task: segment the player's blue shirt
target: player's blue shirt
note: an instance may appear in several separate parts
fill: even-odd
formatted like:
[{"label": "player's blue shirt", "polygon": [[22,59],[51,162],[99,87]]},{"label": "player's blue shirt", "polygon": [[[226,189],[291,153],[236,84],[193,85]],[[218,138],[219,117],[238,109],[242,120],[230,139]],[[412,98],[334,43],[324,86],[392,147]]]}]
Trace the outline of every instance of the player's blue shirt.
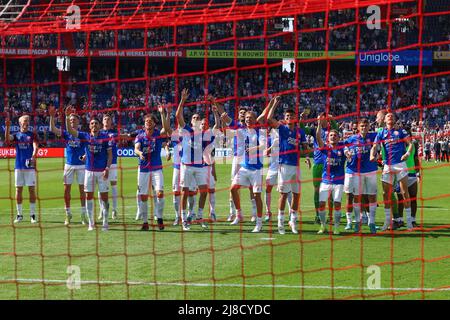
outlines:
[{"label": "player's blue shirt", "polygon": [[32,157],[33,153],[33,142],[37,140],[36,135],[30,131],[25,132],[18,132],[13,134],[12,136],[15,143],[16,154],[15,165],[15,169],[24,170],[29,170],[35,168],[30,168],[26,166],[26,161]]},{"label": "player's blue shirt", "polygon": [[142,151],[145,158],[145,160],[139,159],[139,168],[141,172],[147,172],[154,171],[162,169],[161,151],[163,142],[165,141],[166,137],[161,135],[160,130],[154,129],[151,135],[147,135],[145,131],[140,133],[135,139],[135,144],[140,143],[140,151]]},{"label": "player's blue shirt", "polygon": [[365,139],[359,134],[351,136],[344,141],[346,147],[345,149],[350,151],[353,155],[350,161],[347,159],[346,173],[352,174],[355,173],[367,173],[377,171],[377,161],[370,161],[370,153],[372,146],[377,134],[375,133],[367,133]]},{"label": "player's blue shirt", "polygon": [[[244,152],[243,146],[239,146],[237,136],[236,134],[233,138],[233,152],[234,156],[242,156]],[[240,121],[238,121],[232,120],[229,126],[230,127],[238,129],[240,129],[244,128],[244,127]]]},{"label": "player's blue shirt", "polygon": [[401,158],[406,152],[406,144],[404,139],[409,137],[408,133],[403,129],[390,129],[384,128],[378,132],[375,139],[375,143],[381,143],[383,149],[386,156],[386,164],[390,165],[394,165],[403,162]]},{"label": "player's blue shirt", "polygon": [[[323,154],[322,153],[319,149],[319,146],[317,142],[316,134],[316,130],[312,130],[311,135],[314,139],[313,146],[314,150],[313,159],[313,163],[317,165],[318,164],[324,164]],[[322,134],[321,132],[322,141],[325,143],[327,140],[328,131],[323,128],[322,129]]]},{"label": "player's blue shirt", "polygon": [[101,133],[106,135],[109,136],[110,140],[110,144],[112,148],[112,164],[117,164],[118,155],[117,154],[117,143],[118,135],[117,131],[113,129],[108,129],[110,130],[101,130]]},{"label": "player's blue shirt", "polygon": [[[266,141],[266,130],[249,128],[238,129],[238,144],[244,143],[244,156],[241,163],[241,166],[247,169],[252,170],[257,170],[263,168],[263,149],[260,147],[265,147]],[[253,150],[248,150],[251,148]]]},{"label": "player's blue shirt", "polygon": [[199,167],[203,167],[205,163],[203,157],[203,152],[208,145],[213,142],[213,137],[210,130],[205,131],[197,130],[194,131],[189,125],[185,125],[181,131],[182,154],[181,159],[183,164],[188,166]]},{"label": "player's blue shirt", "polygon": [[80,138],[76,138],[64,129],[62,132],[62,137],[65,141],[66,144],[65,151],[66,164],[71,165],[84,165],[85,163],[79,159],[85,154],[85,144]]},{"label": "player's blue shirt", "polygon": [[280,152],[279,159],[279,163],[294,166],[298,166],[299,162],[300,152],[300,143],[306,142],[306,139],[304,131],[297,127],[292,130],[286,125],[281,125],[278,127],[279,133],[279,148]]},{"label": "player's blue shirt", "polygon": [[322,182],[326,184],[344,184],[345,172],[345,165],[346,157],[344,153],[344,143],[340,142],[336,147],[331,149],[329,145],[320,150],[323,156],[324,164],[322,178]]},{"label": "player's blue shirt", "polygon": [[86,132],[78,132],[78,137],[85,145],[86,162],[85,165],[86,170],[99,172],[104,171],[107,165],[108,156],[108,152],[107,150],[112,148],[112,144],[108,135],[100,133],[95,137],[91,136],[91,134]]}]

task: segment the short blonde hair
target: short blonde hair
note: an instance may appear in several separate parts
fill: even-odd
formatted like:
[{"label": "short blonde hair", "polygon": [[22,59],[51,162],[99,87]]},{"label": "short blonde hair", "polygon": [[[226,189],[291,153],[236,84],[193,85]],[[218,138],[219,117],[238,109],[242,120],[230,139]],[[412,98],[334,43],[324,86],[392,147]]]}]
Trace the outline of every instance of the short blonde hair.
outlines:
[{"label": "short blonde hair", "polygon": [[26,119],[30,120],[30,116],[28,115],[24,115],[20,117],[19,120],[19,125],[21,123]]}]

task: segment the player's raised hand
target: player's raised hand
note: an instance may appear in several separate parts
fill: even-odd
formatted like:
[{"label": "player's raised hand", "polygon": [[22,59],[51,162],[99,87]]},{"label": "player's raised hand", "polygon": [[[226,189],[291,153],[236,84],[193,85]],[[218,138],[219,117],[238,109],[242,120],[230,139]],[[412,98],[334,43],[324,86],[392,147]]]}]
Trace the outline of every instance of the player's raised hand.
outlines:
[{"label": "player's raised hand", "polygon": [[56,113],[56,110],[54,106],[49,106],[48,111],[48,112],[51,117],[55,117]]},{"label": "player's raised hand", "polygon": [[10,113],[6,113],[5,124],[5,126],[9,127],[11,126],[11,122],[9,114]]},{"label": "player's raised hand", "polygon": [[185,87],[182,91],[181,98],[184,101],[186,101],[189,96],[189,90],[186,88]]},{"label": "player's raised hand", "polygon": [[163,104],[161,103],[159,103],[157,108],[159,113],[163,113],[165,108]]},{"label": "player's raised hand", "polygon": [[65,114],[66,116],[70,116],[72,114],[76,113],[76,112],[75,108],[69,105],[65,110]]}]

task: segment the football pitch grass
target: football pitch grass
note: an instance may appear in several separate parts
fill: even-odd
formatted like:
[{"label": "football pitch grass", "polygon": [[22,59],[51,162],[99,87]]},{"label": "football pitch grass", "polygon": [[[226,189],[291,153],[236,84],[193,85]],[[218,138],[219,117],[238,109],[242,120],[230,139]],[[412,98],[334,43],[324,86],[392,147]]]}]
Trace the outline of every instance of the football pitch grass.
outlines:
[{"label": "football pitch grass", "polygon": [[[368,226],[363,226],[362,237],[344,231],[345,219],[341,220],[341,235],[317,235],[318,225],[314,223],[313,192],[310,172],[302,162],[302,191],[299,235],[293,235],[286,223],[286,235],[279,235],[276,226],[276,214],[272,224],[264,223],[262,233],[251,234],[254,224],[250,222],[251,205],[247,190],[240,191],[245,222],[240,226],[231,226],[225,220],[229,211],[228,190],[230,183],[230,165],[217,165],[217,186],[216,209],[219,220],[204,231],[200,225],[192,225],[191,230],[183,233],[181,226],[172,226],[174,215],[171,191],[172,171],[170,163],[164,170],[166,198],[164,214],[166,229],[160,232],[155,225],[147,232],[140,231],[140,223],[135,221],[137,168],[135,159],[121,159],[119,178],[119,219],[110,223],[110,231],[101,232],[101,223],[97,223],[97,231],[90,232],[80,223],[78,190],[72,189],[72,211],[74,218],[70,227],[64,226],[64,210],[62,176],[63,159],[40,159],[38,179],[38,224],[32,226],[29,221],[28,191],[24,191],[24,221],[19,225],[13,226],[15,214],[13,160],[1,159],[0,167],[0,299],[224,299],[390,299],[450,299],[450,279],[448,275],[450,258],[450,190],[448,182],[449,166],[424,163],[422,195],[427,200],[418,202],[418,224],[423,222],[424,230],[408,233],[405,229],[370,236]],[[80,287],[69,289],[66,283],[69,277],[68,266],[79,268]],[[381,226],[384,220],[383,205],[377,208],[377,225]],[[274,188],[272,199],[272,212],[276,212],[278,194]],[[378,274],[380,287],[373,279]],[[99,215],[97,203],[95,216]],[[79,279],[75,273],[71,279]]]}]

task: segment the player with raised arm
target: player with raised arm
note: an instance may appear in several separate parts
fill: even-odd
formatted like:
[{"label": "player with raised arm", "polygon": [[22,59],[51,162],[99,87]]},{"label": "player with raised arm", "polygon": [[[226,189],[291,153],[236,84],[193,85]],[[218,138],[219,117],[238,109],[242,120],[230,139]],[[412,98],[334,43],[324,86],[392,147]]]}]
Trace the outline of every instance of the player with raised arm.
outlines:
[{"label": "player with raised arm", "polygon": [[65,122],[68,133],[76,139],[80,139],[85,145],[85,155],[86,153],[84,190],[86,194],[86,204],[89,222],[88,231],[94,230],[95,223],[94,218],[94,194],[96,183],[100,192],[100,198],[102,202],[102,230],[106,232],[109,228],[108,220],[109,212],[108,190],[109,192],[109,172],[112,161],[112,147],[110,137],[100,132],[100,122],[93,117],[90,119],[89,126],[90,132],[81,132],[74,128],[70,124],[70,116],[75,113],[75,109],[71,107],[67,107],[65,113]]},{"label": "player with raised arm", "polygon": [[400,190],[404,200],[404,204],[407,220],[407,230],[413,230],[411,215],[410,200],[408,189],[408,174],[405,160],[408,158],[412,150],[412,146],[409,134],[403,129],[399,129],[395,128],[395,115],[392,113],[387,113],[384,120],[386,125],[377,135],[371,150],[371,161],[377,161],[378,155],[377,145],[380,144],[386,157],[382,175],[383,196],[385,204],[385,222],[382,228],[382,232],[386,230],[391,226],[391,198],[395,179],[399,182]]},{"label": "player with raised arm", "polygon": [[340,234],[339,227],[341,216],[341,205],[344,183],[346,155],[344,153],[345,144],[340,142],[339,131],[332,129],[328,134],[327,142],[326,146],[322,138],[322,126],[324,122],[324,117],[322,114],[318,119],[318,123],[316,131],[316,136],[318,148],[323,156],[323,166],[322,181],[319,190],[319,215],[321,226],[317,234],[322,234],[326,232],[326,216],[325,207],[330,195],[333,202],[334,208],[334,224],[333,233],[336,235]]},{"label": "player with raised arm", "polygon": [[[260,232],[262,229],[262,201],[261,197],[262,185],[263,154],[266,147],[266,130],[260,128],[255,112],[248,111],[245,115],[245,127],[236,129],[237,141],[238,146],[244,144],[244,153],[240,168],[234,177],[231,187],[232,194],[234,203],[236,207],[236,216],[231,225],[236,225],[243,221],[242,210],[241,211],[239,189],[241,187],[252,187],[255,198],[257,209],[256,225],[252,232]],[[222,110],[220,110],[221,118],[224,123],[230,123],[231,118]],[[268,103],[270,104],[274,103],[274,98]]]},{"label": "player with raised arm", "polygon": [[[316,212],[316,216],[315,219],[316,223],[320,223],[319,212],[319,198],[320,188],[324,167],[323,159],[323,155],[318,149],[317,137],[316,132],[318,132],[311,127],[306,127],[302,121],[310,113],[310,109],[306,109],[299,115],[300,121],[300,126],[304,131],[306,135],[312,136],[313,140],[313,146],[314,150],[313,155],[313,159],[312,172],[313,176],[314,196],[314,204]],[[322,118],[321,127],[321,135],[322,141],[326,141],[330,129],[338,130],[338,124],[333,118],[331,114],[328,115],[329,121],[324,117],[325,113],[322,113],[318,116]],[[330,210],[332,210],[332,203],[330,203]]]},{"label": "player with raised arm", "polygon": [[155,209],[157,220],[159,230],[164,230],[163,214],[165,201],[164,196],[164,180],[162,168],[161,151],[166,135],[170,135],[171,131],[169,127],[163,106],[159,104],[158,109],[161,116],[161,120],[163,127],[161,130],[156,129],[156,118],[149,114],[144,117],[144,131],[139,134],[135,140],[135,153],[139,158],[138,181],[138,186],[140,197],[140,208],[139,210],[142,215],[143,223],[141,230],[145,231],[149,230],[148,219],[148,207],[149,185],[151,184],[156,193],[155,205]]},{"label": "player with raised arm", "polygon": [[176,118],[178,122],[178,128],[182,141],[181,175],[180,182],[182,189],[182,197],[181,201],[183,230],[190,230],[189,222],[186,215],[187,202],[191,185],[196,185],[200,193],[198,209],[199,217],[202,217],[208,191],[207,178],[205,167],[205,160],[207,164],[208,158],[203,155],[211,154],[212,148],[211,142],[213,138],[210,131],[203,132],[201,129],[201,119],[198,114],[194,114],[191,120],[191,127],[185,123],[183,112],[184,105],[189,95],[188,89],[183,89],[180,101],[176,113]]},{"label": "player with raised arm", "polygon": [[[102,121],[103,127],[101,131],[102,134],[109,136],[110,140],[110,144],[112,148],[112,162],[111,167],[109,171],[109,178],[111,189],[112,208],[111,215],[113,220],[116,220],[118,213],[118,192],[117,187],[118,171],[117,162],[118,158],[117,151],[117,144],[119,138],[123,138],[118,133],[116,129],[113,129],[113,120],[111,115],[107,113],[103,115]],[[99,221],[102,218],[101,214],[102,210],[100,210],[100,214],[98,217]],[[100,193],[98,196],[100,200]],[[102,204],[100,203],[100,209]]]},{"label": "player with raised arm", "polygon": [[[247,111],[247,107],[241,106],[238,113],[238,122],[230,118],[226,113],[222,107],[219,112],[224,130],[226,130],[226,137],[227,141],[232,142],[233,158],[232,162],[231,177],[231,182],[233,181],[235,174],[239,171],[244,153],[244,146],[238,144],[237,137],[234,133],[235,133],[237,129],[245,127],[245,115]],[[230,190],[229,198],[230,208],[230,212],[227,219],[228,222],[234,221],[236,214],[236,208],[233,200],[232,193]],[[256,218],[256,204],[254,195],[251,188],[249,188],[251,203],[252,201],[252,217],[251,221],[254,222]]]},{"label": "player with raised arm", "polygon": [[[358,121],[358,133],[351,136],[344,141],[345,147],[344,151],[347,158],[347,163],[345,175],[344,188],[345,193],[353,195],[353,208],[355,215],[355,222],[354,231],[359,233],[361,220],[362,206],[362,196],[367,194],[369,201],[369,226],[371,233],[376,233],[375,219],[377,204],[377,163],[370,160],[370,152],[377,133],[369,133],[369,121],[363,118]],[[349,221],[347,215],[347,225],[345,229],[348,230]],[[350,230],[351,228],[351,219],[350,221]]]},{"label": "player with raised arm", "polygon": [[37,223],[36,214],[36,193],[35,189],[36,183],[36,158],[38,150],[38,140],[37,135],[29,130],[30,118],[28,115],[24,115],[19,118],[19,123],[20,131],[13,134],[10,133],[11,123],[9,116],[5,119],[5,140],[7,144],[13,143],[16,149],[15,170],[16,201],[17,215],[13,223],[20,223],[23,219],[23,210],[22,206],[23,200],[23,187],[27,186],[29,191],[30,213],[30,219],[32,224]]},{"label": "player with raised arm", "polygon": [[[83,141],[70,135],[68,131],[55,127],[55,120],[56,110],[53,106],[49,108],[50,122],[50,129],[57,137],[61,137],[66,145],[65,150],[65,160],[63,181],[64,185],[64,197],[66,218],[65,219],[65,225],[69,225],[72,219],[71,206],[71,188],[76,174],[79,189],[81,208],[81,220],[82,224],[86,224],[86,198],[84,190],[85,170],[85,146]],[[75,114],[71,114],[69,117],[69,123],[72,129],[78,130],[80,121],[79,116]]]},{"label": "player with raised arm", "polygon": [[301,154],[300,149],[306,145],[306,138],[303,130],[298,127],[295,118],[295,112],[289,109],[284,112],[284,123],[274,120],[274,114],[281,97],[275,97],[275,102],[269,108],[267,115],[267,122],[270,127],[278,130],[279,142],[279,155],[278,190],[281,194],[278,207],[278,232],[285,235],[284,220],[284,212],[289,192],[293,195],[291,204],[289,224],[291,230],[294,234],[298,233],[296,226],[297,222],[300,203],[300,182],[301,176],[299,164],[299,160]]}]

